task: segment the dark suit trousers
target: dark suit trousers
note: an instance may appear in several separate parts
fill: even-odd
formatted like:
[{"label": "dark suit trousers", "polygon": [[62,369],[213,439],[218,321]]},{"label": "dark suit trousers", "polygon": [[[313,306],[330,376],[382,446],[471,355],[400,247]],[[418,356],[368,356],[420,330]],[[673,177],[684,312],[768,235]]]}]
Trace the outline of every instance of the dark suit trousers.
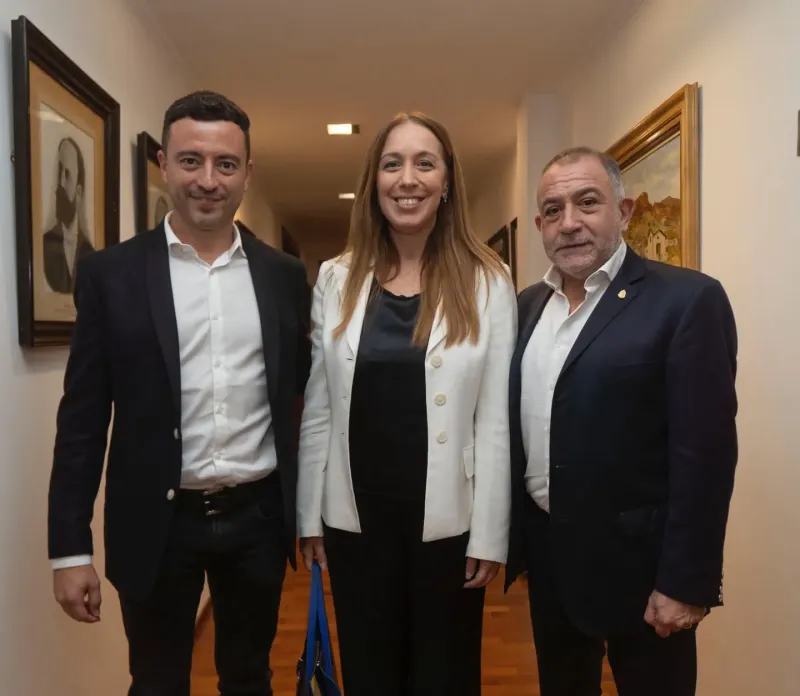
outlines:
[{"label": "dark suit trousers", "polygon": [[196,617],[206,574],[209,584],[215,621],[215,659],[222,696],[271,696],[269,654],[277,630],[278,612],[287,559],[279,479],[276,472],[260,485],[254,501],[216,515],[206,516],[201,509],[182,505],[179,493],[169,541],[153,592],[145,601],[136,601],[121,595],[123,620],[129,644],[129,657],[132,680],[129,696],[190,696],[190,678]]},{"label": "dark suit trousers", "polygon": [[601,696],[602,664],[606,649],[619,696],[694,696],[696,683],[696,629],[684,630],[661,639],[643,619],[640,627],[625,635],[591,636],[582,633],[570,618],[559,595],[559,589],[551,571],[552,550],[549,546],[546,530],[548,516],[528,497],[525,526],[530,610],[537,658],[541,696]]},{"label": "dark suit trousers", "polygon": [[362,533],[352,533],[325,527],[325,543],[338,632],[344,692],[349,696],[478,696],[481,692],[481,652],[482,618],[485,589],[464,589],[468,535],[422,543],[423,504],[363,494],[357,497]]}]

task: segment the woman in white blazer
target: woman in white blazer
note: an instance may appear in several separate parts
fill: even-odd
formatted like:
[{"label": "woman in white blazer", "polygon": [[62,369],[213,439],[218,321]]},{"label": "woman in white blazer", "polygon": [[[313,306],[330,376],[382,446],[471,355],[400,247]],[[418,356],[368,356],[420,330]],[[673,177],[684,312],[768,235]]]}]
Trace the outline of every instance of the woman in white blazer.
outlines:
[{"label": "woman in white blazer", "polygon": [[349,696],[479,695],[484,590],[507,558],[510,507],[510,466],[508,424],[508,373],[517,330],[516,298],[507,267],[469,228],[462,172],[445,127],[422,114],[402,114],[381,131],[370,148],[353,207],[348,247],[342,256],[322,264],[312,298],[312,365],[301,425],[297,508],[301,549],[308,569],[315,558],[329,571],[338,630],[344,692]]}]

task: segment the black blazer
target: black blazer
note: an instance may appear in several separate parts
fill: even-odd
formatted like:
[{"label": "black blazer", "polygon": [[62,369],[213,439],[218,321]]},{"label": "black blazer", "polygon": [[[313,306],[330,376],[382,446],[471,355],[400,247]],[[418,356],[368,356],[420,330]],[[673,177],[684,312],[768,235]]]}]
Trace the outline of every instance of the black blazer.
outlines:
[{"label": "black blazer", "polygon": [[737,334],[731,306],[720,282],[698,272],[644,260],[628,248],[622,267],[585,325],[564,365],[555,389],[551,415],[550,514],[532,515],[541,521],[531,526],[525,510],[530,501],[523,482],[527,464],[520,433],[521,358],[552,290],[542,282],[528,288],[519,297],[519,340],[510,371],[510,430],[512,441],[512,527],[505,588],[525,569],[531,577],[538,566],[525,567],[525,544],[538,549],[540,563],[547,563],[570,616],[586,633],[607,634],[640,626],[649,594],[655,589],[678,601],[708,608],[722,604],[723,547],[737,459],[736,398]]},{"label": "black blazer", "polygon": [[[58,416],[49,498],[49,557],[53,558],[94,553],[90,525],[103,469],[112,405],[114,414],[105,485],[105,540],[107,577],[120,592],[134,598],[146,596],[153,584],[166,543],[175,503],[168,491],[179,491],[182,466],[179,345],[164,224],[155,229],[82,259],[76,278],[75,300],[77,315]],[[247,235],[242,235],[260,313],[268,388],[285,514],[287,554],[295,568],[295,502],[297,471],[296,396],[302,396],[310,367],[309,314],[305,269],[299,261]]]}]

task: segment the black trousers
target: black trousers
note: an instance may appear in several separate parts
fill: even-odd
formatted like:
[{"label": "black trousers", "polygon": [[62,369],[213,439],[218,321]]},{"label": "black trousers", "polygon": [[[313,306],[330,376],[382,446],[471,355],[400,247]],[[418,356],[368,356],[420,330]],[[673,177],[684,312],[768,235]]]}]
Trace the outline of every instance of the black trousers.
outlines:
[{"label": "black trousers", "polygon": [[190,679],[196,617],[206,574],[208,578],[215,623],[215,659],[221,694],[225,696],[272,696],[269,654],[277,630],[278,612],[287,559],[279,479],[276,472],[263,483],[251,484],[257,492],[251,501],[216,515],[206,516],[200,506],[182,505],[179,493],[169,541],[153,592],[144,602],[120,596],[122,615],[129,646],[129,660],[132,679],[129,696],[190,696]]},{"label": "black trousers", "polygon": [[607,653],[619,696],[695,696],[697,664],[696,649],[696,628],[674,633],[663,639],[643,619],[639,629],[625,635],[591,636],[582,633],[570,619],[559,596],[558,588],[550,571],[549,553],[542,518],[544,514],[531,499],[526,522],[528,582],[530,610],[538,667],[541,696],[601,696],[601,680],[603,659]]},{"label": "black trousers", "polygon": [[347,696],[477,696],[481,693],[481,649],[484,590],[464,589],[468,535],[425,543],[421,542],[424,505],[361,495],[358,504],[362,533],[357,534],[325,527],[325,541],[339,641],[343,687]]}]

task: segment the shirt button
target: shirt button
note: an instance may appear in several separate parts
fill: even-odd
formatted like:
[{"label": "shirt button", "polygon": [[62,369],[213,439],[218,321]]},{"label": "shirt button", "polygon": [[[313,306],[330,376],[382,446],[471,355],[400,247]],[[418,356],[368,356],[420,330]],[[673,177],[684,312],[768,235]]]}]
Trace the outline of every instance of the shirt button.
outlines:
[{"label": "shirt button", "polygon": [[436,355],[431,358],[431,365],[435,368],[439,368],[442,364],[442,359],[440,356]]},{"label": "shirt button", "polygon": [[219,368],[221,363],[220,364],[220,360],[215,360],[213,364],[215,368]]},{"label": "shirt button", "polygon": [[217,406],[216,411],[219,414],[223,413],[224,408],[222,407],[224,406],[221,405]]},{"label": "shirt button", "polygon": [[437,441],[442,444],[446,442],[447,441],[447,437],[446,432],[442,431],[438,434],[437,439]]},{"label": "shirt button", "polygon": [[173,500],[175,496],[175,493],[173,489],[169,489],[166,496],[169,501]]},{"label": "shirt button", "polygon": [[441,406],[445,404],[446,402],[446,396],[443,394],[440,394],[436,395],[435,400],[436,405]]}]

